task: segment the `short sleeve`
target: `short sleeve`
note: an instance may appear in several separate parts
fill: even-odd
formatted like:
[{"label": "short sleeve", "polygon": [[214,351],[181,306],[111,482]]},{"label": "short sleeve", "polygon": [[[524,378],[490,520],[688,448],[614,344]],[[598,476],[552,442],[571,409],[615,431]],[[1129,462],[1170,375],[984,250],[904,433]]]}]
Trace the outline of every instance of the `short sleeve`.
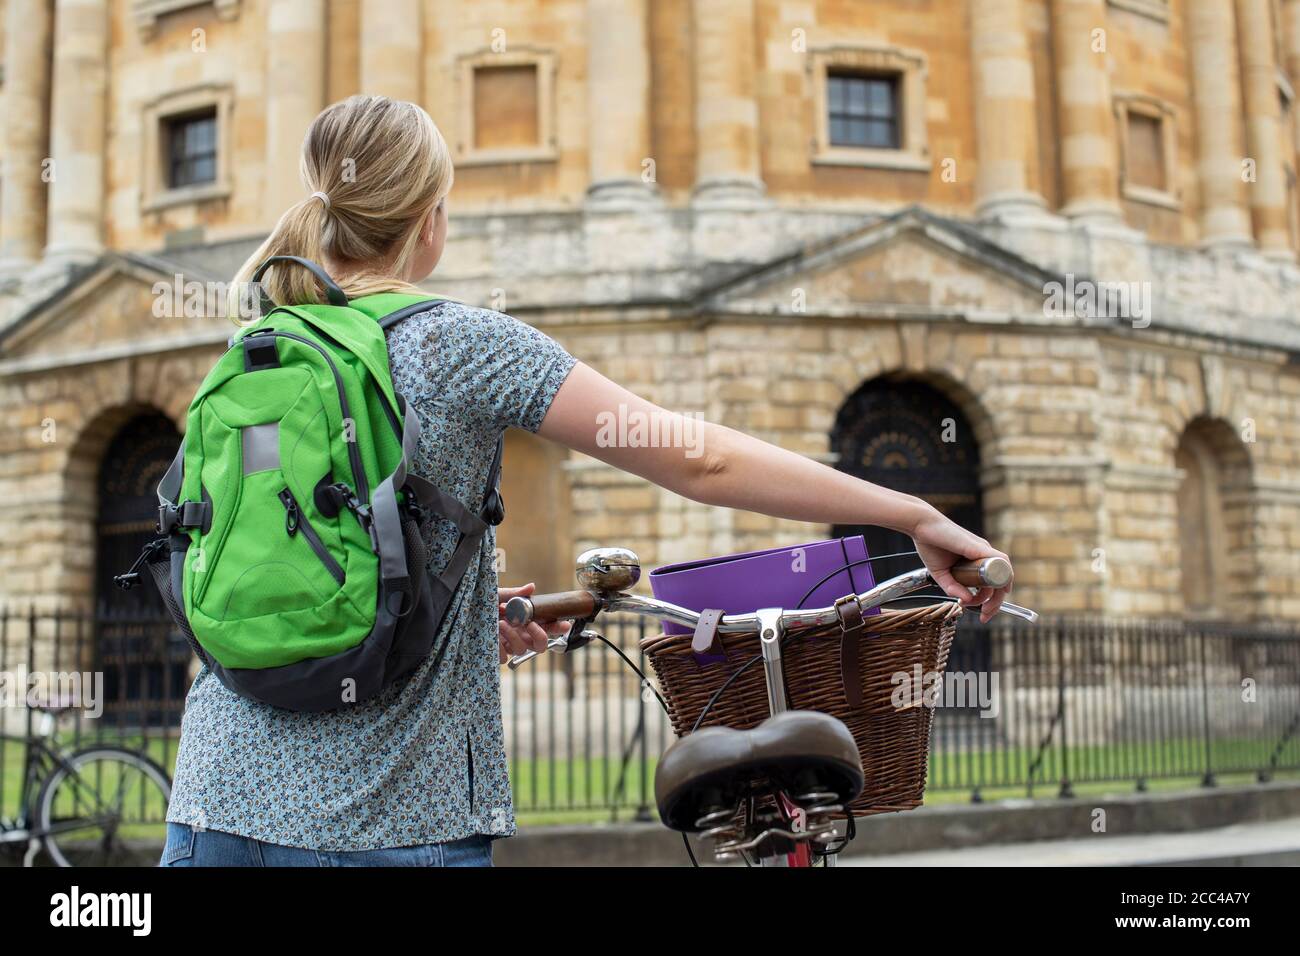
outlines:
[{"label": "short sleeve", "polygon": [[577,362],[558,342],[527,324],[502,313],[450,303],[424,317],[414,317],[398,326],[389,342],[395,358],[424,363],[430,393],[500,431],[513,426],[536,433],[560,387]]}]

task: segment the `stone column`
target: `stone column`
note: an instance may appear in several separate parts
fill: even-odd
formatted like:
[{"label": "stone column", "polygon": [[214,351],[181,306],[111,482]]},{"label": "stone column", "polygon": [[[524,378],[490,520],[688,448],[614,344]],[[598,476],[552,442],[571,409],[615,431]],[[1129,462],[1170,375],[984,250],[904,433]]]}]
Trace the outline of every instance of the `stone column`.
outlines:
[{"label": "stone column", "polygon": [[420,0],[363,0],[360,15],[360,61],[361,93],[385,96],[420,103],[421,49],[421,29]]},{"label": "stone column", "polygon": [[1034,75],[1027,37],[1023,0],[971,0],[971,41],[977,154],[976,213],[983,218],[1041,214],[1046,205],[1037,190],[1038,142]]},{"label": "stone column", "polygon": [[1278,80],[1278,66],[1270,0],[1237,0],[1243,94],[1245,111],[1247,155],[1255,161],[1255,182],[1246,183],[1255,238],[1262,252],[1270,257],[1293,260],[1287,200]]},{"label": "stone column", "polygon": [[308,196],[299,173],[301,149],[308,126],[325,104],[326,0],[269,0],[267,15],[266,150],[266,193],[264,209],[270,225],[290,206]]},{"label": "stone column", "polygon": [[642,200],[654,196],[653,185],[642,180],[643,161],[650,157],[649,99],[650,73],[646,0],[587,0],[587,43],[590,181],[587,195],[592,202]]},{"label": "stone column", "polygon": [[52,21],[50,0],[8,0],[5,29],[3,108],[0,112],[0,161],[4,162],[0,180],[0,272],[20,269],[39,259],[45,239],[46,186],[42,178],[42,164],[47,155]]},{"label": "stone column", "polygon": [[1282,46],[1285,56],[1287,72],[1293,84],[1300,82],[1300,0],[1283,0],[1282,22],[1280,26],[1282,31]]},{"label": "stone column", "polygon": [[1052,25],[1060,131],[1063,198],[1062,213],[1077,220],[1110,223],[1120,222],[1118,154],[1115,117],[1107,68],[1108,53],[1094,51],[1093,31],[1106,26],[1106,0],[1052,0]]},{"label": "stone column", "polygon": [[1244,150],[1241,124],[1242,106],[1233,0],[1199,0],[1185,5],[1196,129],[1197,168],[1201,200],[1202,243],[1209,247],[1240,246],[1251,243],[1251,231],[1242,172]]},{"label": "stone column", "polygon": [[755,72],[755,23],[754,0],[693,0],[696,132],[697,142],[695,201],[750,204],[760,198],[764,190],[761,178]]},{"label": "stone column", "polygon": [[[1281,46],[1284,59],[1284,69],[1293,87],[1300,86],[1300,0],[1283,0],[1281,23],[1278,25],[1281,32]],[[1290,111],[1290,128],[1283,131],[1286,135],[1284,150],[1284,159],[1290,161],[1291,168],[1295,170],[1300,166],[1297,162],[1297,151],[1300,151],[1300,104],[1293,102]],[[1288,202],[1295,201],[1293,197],[1288,197]]]},{"label": "stone column", "polygon": [[50,132],[51,180],[49,184],[46,257],[65,262],[82,262],[96,259],[103,251],[104,162],[106,139],[106,92],[107,86],[108,0],[56,0]]}]

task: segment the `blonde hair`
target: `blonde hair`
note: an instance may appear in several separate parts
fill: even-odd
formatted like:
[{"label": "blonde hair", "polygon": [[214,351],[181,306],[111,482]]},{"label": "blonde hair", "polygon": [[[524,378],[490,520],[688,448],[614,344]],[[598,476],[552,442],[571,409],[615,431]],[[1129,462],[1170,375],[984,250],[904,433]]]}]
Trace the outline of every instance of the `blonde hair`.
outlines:
[{"label": "blonde hair", "polygon": [[[300,159],[300,174],[308,194],[283,214],[268,238],[238,271],[232,286],[232,313],[242,290],[246,291],[257,267],[274,254],[304,257],[327,268],[326,261],[346,266],[346,275],[333,277],[350,299],[380,292],[421,292],[416,286],[399,278],[416,249],[421,224],[451,190],[453,169],[448,147],[430,116],[418,105],[381,96],[357,95],[329,106],[314,119],[306,134]],[[325,302],[325,289],[308,270],[291,264],[275,264],[261,277],[261,287],[275,304],[304,304]]]}]

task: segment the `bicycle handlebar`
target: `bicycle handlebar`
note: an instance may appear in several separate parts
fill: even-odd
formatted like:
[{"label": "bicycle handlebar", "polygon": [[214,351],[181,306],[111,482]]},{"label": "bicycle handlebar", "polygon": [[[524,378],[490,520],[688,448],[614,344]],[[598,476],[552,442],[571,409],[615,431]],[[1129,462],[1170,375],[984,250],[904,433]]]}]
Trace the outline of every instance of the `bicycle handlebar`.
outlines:
[{"label": "bicycle handlebar", "polygon": [[[595,614],[599,606],[599,599],[594,592],[585,590],[572,591],[534,595],[530,598],[514,598],[507,603],[506,616],[507,621],[518,626],[533,620],[548,621],[576,618],[585,618]],[[511,607],[514,606],[516,616],[524,613],[516,602],[525,602],[529,610],[517,621],[511,615]]]},{"label": "bicycle handlebar", "polygon": [[[535,621],[548,621],[571,617],[588,619],[601,611],[623,611],[666,620],[691,628],[699,623],[698,612],[650,597],[624,592],[604,594],[584,590],[513,598],[505,606],[505,618],[511,625],[520,626]],[[909,594],[932,581],[929,570],[921,568],[890,579],[865,592],[853,596],[862,613]],[[956,566],[951,571],[960,584],[970,587],[1003,587],[1010,582],[1011,567],[1004,558],[994,557],[978,562]],[[840,621],[838,609],[833,606],[804,610],[783,610],[780,624],[786,629],[796,630],[835,624]],[[717,630],[724,633],[758,633],[758,611],[745,614],[724,615],[719,622]],[[1038,620],[1038,613],[1005,601],[999,610],[1033,623]],[[537,652],[529,651],[511,659],[509,665],[512,670],[536,656]],[[557,637],[547,643],[551,649],[564,649],[567,645],[567,637]]]},{"label": "bicycle handlebar", "polygon": [[990,587],[995,588],[1002,588],[1011,584],[1013,571],[1009,561],[1001,557],[989,557],[977,562],[968,562],[953,566],[950,570],[955,580],[961,585],[974,588]]}]

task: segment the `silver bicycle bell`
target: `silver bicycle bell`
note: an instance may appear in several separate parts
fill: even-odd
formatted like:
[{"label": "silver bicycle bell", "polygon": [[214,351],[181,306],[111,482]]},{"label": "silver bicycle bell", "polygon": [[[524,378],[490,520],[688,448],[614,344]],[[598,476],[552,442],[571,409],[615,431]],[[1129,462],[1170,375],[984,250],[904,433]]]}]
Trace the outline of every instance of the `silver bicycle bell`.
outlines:
[{"label": "silver bicycle bell", "polygon": [[612,594],[629,590],[640,580],[641,568],[637,555],[629,549],[613,547],[589,549],[578,556],[575,569],[578,582],[584,588],[599,594]]}]

